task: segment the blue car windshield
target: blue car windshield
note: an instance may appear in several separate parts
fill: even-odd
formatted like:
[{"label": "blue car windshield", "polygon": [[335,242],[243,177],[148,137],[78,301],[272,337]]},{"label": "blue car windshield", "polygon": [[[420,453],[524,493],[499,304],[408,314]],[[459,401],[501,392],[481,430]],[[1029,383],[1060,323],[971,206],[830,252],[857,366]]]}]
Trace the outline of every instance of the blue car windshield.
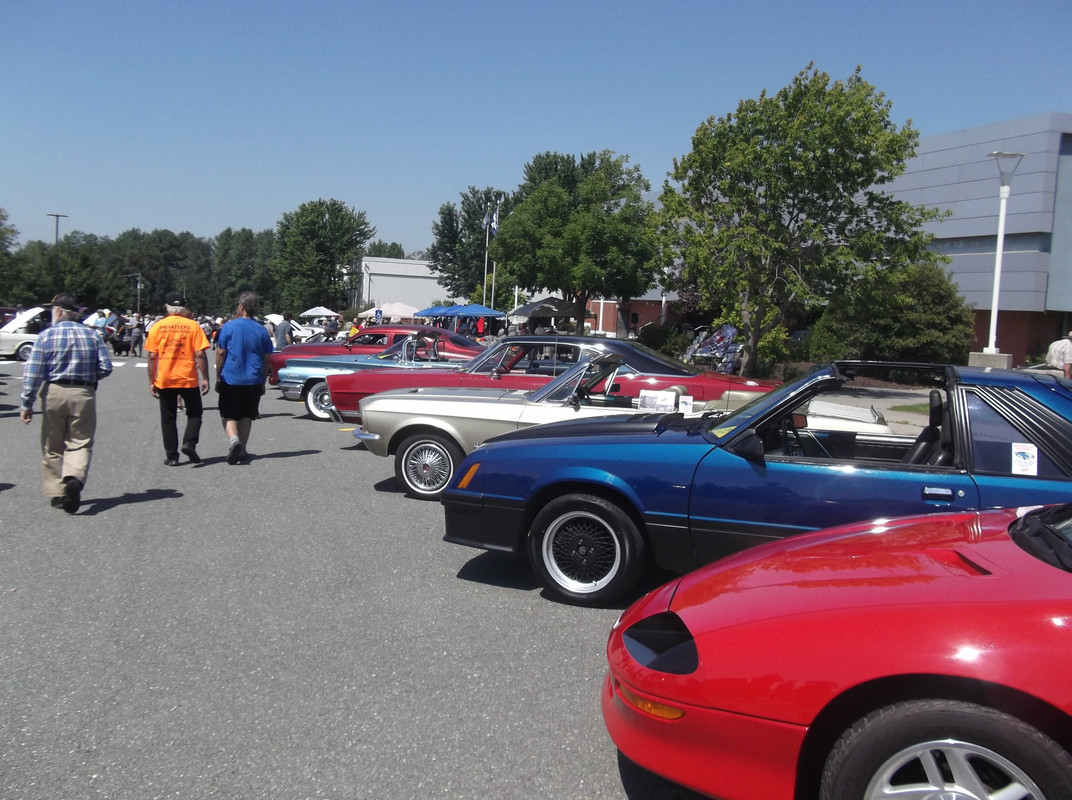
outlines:
[{"label": "blue car windshield", "polygon": [[796,395],[802,387],[817,381],[827,380],[834,374],[831,368],[825,368],[807,375],[791,383],[784,384],[776,389],[762,395],[726,416],[720,416],[708,421],[705,429],[707,434],[717,439],[722,439],[750,426],[758,418],[790,397]]}]

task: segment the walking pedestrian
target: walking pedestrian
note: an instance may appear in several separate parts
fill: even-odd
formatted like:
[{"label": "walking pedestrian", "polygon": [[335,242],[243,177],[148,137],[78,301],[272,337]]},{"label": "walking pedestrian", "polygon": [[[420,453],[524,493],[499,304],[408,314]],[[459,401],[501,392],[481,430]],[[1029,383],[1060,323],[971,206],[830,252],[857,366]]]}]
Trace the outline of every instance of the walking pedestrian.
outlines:
[{"label": "walking pedestrian", "polygon": [[277,327],[274,334],[275,342],[275,349],[278,351],[295,342],[295,331],[292,322],[293,316],[288,312],[283,315],[283,319]]},{"label": "walking pedestrian", "polygon": [[32,421],[34,401],[40,392],[42,423],[41,437],[43,490],[51,505],[72,514],[78,510],[88,475],[96,429],[96,392],[98,381],[111,374],[113,367],[102,339],[96,332],[78,322],[86,311],[70,293],[59,293],[50,304],[53,324],[38,336],[23,372],[20,417],[26,425]]},{"label": "walking pedestrian", "polygon": [[218,336],[218,348],[216,352],[216,388],[219,395],[219,408],[228,442],[228,464],[233,465],[249,460],[247,445],[253,421],[259,417],[259,401],[264,393],[269,364],[266,355],[272,352],[272,342],[265,328],[255,320],[259,310],[259,300],[252,291],[239,294],[236,316],[221,327]]},{"label": "walking pedestrian", "polygon": [[[180,450],[193,463],[200,463],[201,459],[197,452],[203,413],[202,397],[209,391],[208,361],[206,353],[210,344],[201,326],[193,320],[183,295],[174,291],[165,298],[166,316],[151,327],[145,345],[148,361],[148,374],[151,396],[158,398],[161,429],[165,454],[164,465],[178,466]],[[186,422],[180,449],[176,420],[179,407],[185,411]]]}]

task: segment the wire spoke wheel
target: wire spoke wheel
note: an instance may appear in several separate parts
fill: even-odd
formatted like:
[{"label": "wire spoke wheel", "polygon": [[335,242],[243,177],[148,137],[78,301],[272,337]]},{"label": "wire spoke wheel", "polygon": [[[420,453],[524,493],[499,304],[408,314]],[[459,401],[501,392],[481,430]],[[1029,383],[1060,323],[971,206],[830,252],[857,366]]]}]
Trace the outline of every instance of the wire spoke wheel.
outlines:
[{"label": "wire spoke wheel", "polygon": [[402,444],[397,452],[395,465],[396,477],[412,494],[424,498],[435,498],[446,488],[463,456],[459,448],[451,442],[437,436],[427,435],[410,437]]}]

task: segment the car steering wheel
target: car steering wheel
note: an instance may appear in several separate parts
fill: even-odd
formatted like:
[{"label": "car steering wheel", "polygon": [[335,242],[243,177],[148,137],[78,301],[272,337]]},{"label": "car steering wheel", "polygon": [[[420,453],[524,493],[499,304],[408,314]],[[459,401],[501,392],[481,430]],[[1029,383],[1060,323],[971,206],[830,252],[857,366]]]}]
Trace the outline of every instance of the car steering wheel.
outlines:
[{"label": "car steering wheel", "polygon": [[796,456],[804,456],[805,454],[801,438],[797,429],[793,422],[791,417],[788,416],[781,421],[781,434],[784,450],[787,455]]}]

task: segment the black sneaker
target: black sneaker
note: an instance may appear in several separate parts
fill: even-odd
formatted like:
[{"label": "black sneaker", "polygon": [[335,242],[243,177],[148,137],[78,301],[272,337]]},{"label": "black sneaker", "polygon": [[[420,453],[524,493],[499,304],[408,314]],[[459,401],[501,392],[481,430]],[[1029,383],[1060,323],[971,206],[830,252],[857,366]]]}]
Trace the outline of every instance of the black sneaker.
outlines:
[{"label": "black sneaker", "polygon": [[183,446],[180,451],[187,456],[190,462],[195,464],[200,463],[202,459],[200,457],[193,446]]},{"label": "black sneaker", "polygon": [[178,466],[179,462],[177,457],[167,457],[163,462],[165,466]]},{"label": "black sneaker", "polygon": [[50,498],[50,507],[57,508],[63,508],[65,500],[64,496],[57,496]]},{"label": "black sneaker", "polygon": [[80,505],[80,495],[83,488],[82,482],[78,478],[71,476],[63,478],[64,488],[64,494],[62,500],[62,507],[68,514],[72,514],[76,512]]}]

